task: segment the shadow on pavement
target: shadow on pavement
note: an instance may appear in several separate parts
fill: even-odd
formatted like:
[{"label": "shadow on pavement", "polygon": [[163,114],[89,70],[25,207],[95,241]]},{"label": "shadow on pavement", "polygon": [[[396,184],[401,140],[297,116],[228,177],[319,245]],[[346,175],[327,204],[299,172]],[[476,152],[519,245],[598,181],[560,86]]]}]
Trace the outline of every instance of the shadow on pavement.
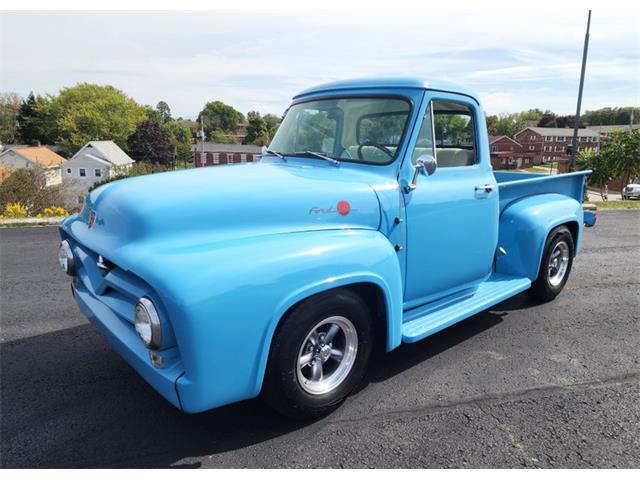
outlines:
[{"label": "shadow on pavement", "polygon": [[[98,332],[88,324],[2,344],[0,348],[0,370],[2,415],[0,421],[2,467],[168,467],[180,461],[182,467],[200,467],[200,462],[190,463],[189,459],[234,450],[282,436],[305,425],[286,420],[274,413],[259,400],[250,400],[197,415],[186,415],[175,409],[142,380],[108,345]],[[447,329],[419,343],[404,346],[391,353],[379,356],[373,363],[363,387],[369,382],[380,382],[436,355],[500,323],[506,313],[496,313],[524,307],[520,296]]]}]

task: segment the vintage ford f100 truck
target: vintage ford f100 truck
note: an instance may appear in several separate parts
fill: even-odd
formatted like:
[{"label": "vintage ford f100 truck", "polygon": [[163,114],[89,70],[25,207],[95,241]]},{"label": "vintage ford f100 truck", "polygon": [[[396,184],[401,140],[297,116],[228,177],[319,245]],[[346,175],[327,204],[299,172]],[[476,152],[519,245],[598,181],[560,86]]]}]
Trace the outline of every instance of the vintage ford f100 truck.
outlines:
[{"label": "vintage ford f100 truck", "polygon": [[156,174],[117,181],[91,191],[80,214],[69,217],[61,224],[60,264],[72,278],[72,292],[79,307],[137,372],[172,404],[186,412],[198,412],[260,395],[281,413],[298,419],[326,414],[348,396],[362,378],[377,343],[389,352],[405,342],[416,342],[523,291],[543,301],[550,301],[563,289],[580,246],[585,219],[582,202],[586,172],[546,175],[492,171],[484,114],[477,96],[463,87],[404,78],[345,81],[315,87],[296,95],[261,162]]}]

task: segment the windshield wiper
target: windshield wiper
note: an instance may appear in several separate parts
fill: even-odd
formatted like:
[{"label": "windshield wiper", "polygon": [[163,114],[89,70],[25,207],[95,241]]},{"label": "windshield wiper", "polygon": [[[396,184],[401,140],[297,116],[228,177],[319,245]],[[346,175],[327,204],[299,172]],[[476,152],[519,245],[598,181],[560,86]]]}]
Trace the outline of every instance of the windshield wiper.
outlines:
[{"label": "windshield wiper", "polygon": [[336,159],[317,152],[307,150],[303,152],[296,152],[294,153],[298,155],[304,153],[304,154],[314,156],[328,161],[335,165],[339,165],[339,161]]},{"label": "windshield wiper", "polygon": [[281,154],[281,153],[265,148],[262,153],[264,155],[265,153],[268,154],[276,156],[282,159],[285,159],[284,155]]}]

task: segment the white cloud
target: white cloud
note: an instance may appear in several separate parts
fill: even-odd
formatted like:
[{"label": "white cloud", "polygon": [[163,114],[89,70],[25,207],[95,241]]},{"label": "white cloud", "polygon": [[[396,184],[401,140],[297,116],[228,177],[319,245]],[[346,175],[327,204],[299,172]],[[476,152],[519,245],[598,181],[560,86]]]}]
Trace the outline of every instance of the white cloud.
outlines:
[{"label": "white cloud", "polygon": [[[207,100],[220,99],[245,112],[253,109],[280,114],[296,92],[317,83],[356,76],[410,75],[464,82],[479,92],[489,113],[536,107],[569,114],[574,110],[585,20],[573,10],[558,6],[551,18],[543,9],[520,12],[512,10],[449,10],[442,8],[361,14],[357,11],[313,13],[216,12],[24,13],[0,13],[0,89],[26,94],[31,90],[54,93],[62,87],[85,81],[115,85],[140,102],[153,105],[162,99],[168,102],[176,115],[194,117]],[[616,8],[594,12],[584,103],[585,108],[640,103],[637,81],[640,74],[638,12]]]}]

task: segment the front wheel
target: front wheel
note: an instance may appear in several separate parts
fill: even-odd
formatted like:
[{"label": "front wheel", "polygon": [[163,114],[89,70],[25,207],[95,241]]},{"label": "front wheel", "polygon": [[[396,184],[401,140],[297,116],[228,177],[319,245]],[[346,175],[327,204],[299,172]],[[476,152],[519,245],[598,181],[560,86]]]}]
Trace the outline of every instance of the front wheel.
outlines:
[{"label": "front wheel", "polygon": [[551,231],[547,238],[538,276],[527,293],[536,298],[542,301],[549,301],[554,299],[561,291],[564,287],[568,279],[572,266],[574,254],[574,243],[572,234],[566,226],[559,226]]},{"label": "front wheel", "polygon": [[357,385],[363,377],[371,354],[373,342],[373,330],[368,309],[361,298],[348,290],[341,289],[320,294],[304,301],[293,309],[279,327],[271,347],[262,396],[268,404],[285,416],[296,419],[307,419],[321,416],[335,409]]}]

